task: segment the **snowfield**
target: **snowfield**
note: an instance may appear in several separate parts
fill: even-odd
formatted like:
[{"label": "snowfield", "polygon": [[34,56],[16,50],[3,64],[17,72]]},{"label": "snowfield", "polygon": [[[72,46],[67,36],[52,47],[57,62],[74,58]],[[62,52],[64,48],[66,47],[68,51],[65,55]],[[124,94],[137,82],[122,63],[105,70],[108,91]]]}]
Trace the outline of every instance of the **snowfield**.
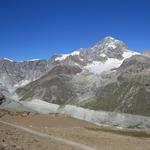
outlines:
[{"label": "snowfield", "polygon": [[[109,71],[114,68],[118,68],[123,62],[124,60],[134,55],[139,55],[140,53],[129,51],[127,51],[123,53],[123,59],[121,60],[113,58],[108,58],[106,62],[96,61],[94,61],[83,68],[85,69],[92,73],[96,74],[100,74],[105,71]],[[106,56],[105,54],[101,54],[102,57],[106,57]]]},{"label": "snowfield", "polygon": [[55,61],[60,61],[64,60],[68,57],[71,56],[80,55],[80,51],[75,51],[69,54],[62,54],[62,56],[58,57],[55,58]]}]

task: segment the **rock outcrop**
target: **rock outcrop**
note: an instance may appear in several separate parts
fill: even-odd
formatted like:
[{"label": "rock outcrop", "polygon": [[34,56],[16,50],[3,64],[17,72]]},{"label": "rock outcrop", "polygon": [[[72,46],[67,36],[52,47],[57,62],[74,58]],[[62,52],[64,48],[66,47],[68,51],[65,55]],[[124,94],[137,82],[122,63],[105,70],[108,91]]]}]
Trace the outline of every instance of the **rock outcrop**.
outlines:
[{"label": "rock outcrop", "polygon": [[0,105],[5,101],[5,97],[1,92],[0,95]]}]

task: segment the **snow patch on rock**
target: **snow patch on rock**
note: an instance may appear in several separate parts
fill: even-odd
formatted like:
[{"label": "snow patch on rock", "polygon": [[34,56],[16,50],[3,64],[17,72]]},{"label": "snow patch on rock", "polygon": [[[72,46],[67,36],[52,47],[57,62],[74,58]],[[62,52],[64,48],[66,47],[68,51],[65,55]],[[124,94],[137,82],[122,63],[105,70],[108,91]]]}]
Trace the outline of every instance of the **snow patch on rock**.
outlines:
[{"label": "snow patch on rock", "polygon": [[16,62],[21,62],[19,63],[24,62],[29,62],[40,61],[40,59],[31,59],[29,60],[22,60],[24,61],[20,60],[22,61],[18,61]]},{"label": "snow patch on rock", "polygon": [[102,72],[111,70],[112,68],[116,68],[120,66],[122,62],[123,61],[121,61],[117,59],[112,58],[108,58],[108,60],[106,62],[94,61],[90,64],[89,64],[83,68],[87,70],[88,70],[88,71],[93,73],[96,74],[101,74]]},{"label": "snow patch on rock", "polygon": [[14,61],[8,58],[3,58],[3,59],[8,61],[12,62]]},{"label": "snow patch on rock", "polygon": [[15,88],[21,87],[26,85],[32,81],[30,80],[22,80],[22,81],[14,85]]},{"label": "snow patch on rock", "polygon": [[124,59],[123,60],[128,58],[134,55],[140,55],[140,53],[131,51],[126,51],[123,53],[123,57]]},{"label": "snow patch on rock", "polygon": [[106,57],[106,54],[103,53],[99,55],[102,57]]},{"label": "snow patch on rock", "polygon": [[55,58],[55,61],[60,61],[64,60],[68,57],[71,56],[75,56],[75,55],[79,56],[80,55],[80,51],[75,51],[69,54],[62,54],[62,56],[58,57]]},{"label": "snow patch on rock", "polygon": [[41,59],[29,59],[31,60],[26,60],[29,61],[39,61]]},{"label": "snow patch on rock", "polygon": [[109,48],[115,49],[117,46],[115,45],[115,41],[113,41],[111,42],[106,44],[105,46]]}]

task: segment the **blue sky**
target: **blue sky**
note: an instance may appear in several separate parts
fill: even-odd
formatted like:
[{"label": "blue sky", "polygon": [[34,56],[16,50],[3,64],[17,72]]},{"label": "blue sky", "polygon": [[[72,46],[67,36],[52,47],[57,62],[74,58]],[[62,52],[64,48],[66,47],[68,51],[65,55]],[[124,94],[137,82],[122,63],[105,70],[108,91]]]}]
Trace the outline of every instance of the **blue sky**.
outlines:
[{"label": "blue sky", "polygon": [[92,45],[106,36],[112,36],[116,38],[120,39],[127,43],[130,48],[137,51],[141,51],[146,49],[150,49],[150,0],[0,0],[0,57],[7,57],[16,60],[25,60],[35,58],[47,59],[55,53],[68,53],[81,47],[87,47]]}]

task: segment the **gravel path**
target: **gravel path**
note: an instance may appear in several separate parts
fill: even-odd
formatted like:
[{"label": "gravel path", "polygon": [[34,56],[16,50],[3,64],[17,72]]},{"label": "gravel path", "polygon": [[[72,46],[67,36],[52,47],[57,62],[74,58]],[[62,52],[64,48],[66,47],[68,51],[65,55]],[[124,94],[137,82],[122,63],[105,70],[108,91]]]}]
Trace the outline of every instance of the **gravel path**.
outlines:
[{"label": "gravel path", "polygon": [[0,123],[16,128],[20,130],[22,130],[29,133],[33,134],[37,136],[50,139],[57,142],[71,146],[79,150],[79,149],[84,150],[97,150],[93,148],[85,145],[83,144],[82,144],[72,141],[65,139],[60,138],[47,134],[39,132],[36,131],[22,126],[13,124],[11,123],[6,122],[2,121],[0,121]]}]

